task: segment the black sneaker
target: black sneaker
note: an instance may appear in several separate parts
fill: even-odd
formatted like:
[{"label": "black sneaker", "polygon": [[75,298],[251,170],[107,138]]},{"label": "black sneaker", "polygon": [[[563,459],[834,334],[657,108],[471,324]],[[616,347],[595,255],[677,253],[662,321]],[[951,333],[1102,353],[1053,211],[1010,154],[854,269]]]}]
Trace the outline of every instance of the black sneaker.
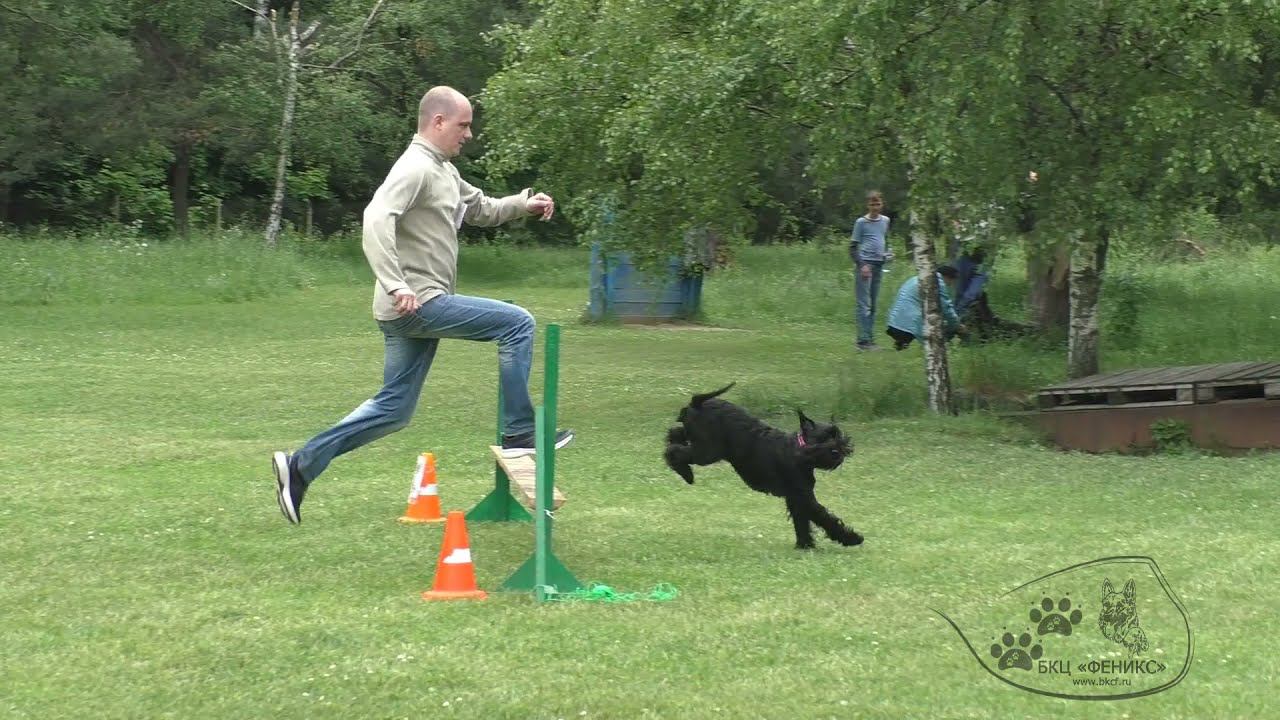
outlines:
[{"label": "black sneaker", "polygon": [[272,454],[272,465],[277,485],[277,497],[280,509],[285,518],[292,524],[299,524],[301,520],[300,515],[300,508],[306,488],[292,456],[284,452],[277,451]]},{"label": "black sneaker", "polygon": [[[534,431],[515,436],[504,435],[501,454],[505,458],[514,458],[536,454],[535,442],[536,438]],[[574,432],[571,428],[557,431],[554,448],[558,450],[569,444],[574,438]]]}]

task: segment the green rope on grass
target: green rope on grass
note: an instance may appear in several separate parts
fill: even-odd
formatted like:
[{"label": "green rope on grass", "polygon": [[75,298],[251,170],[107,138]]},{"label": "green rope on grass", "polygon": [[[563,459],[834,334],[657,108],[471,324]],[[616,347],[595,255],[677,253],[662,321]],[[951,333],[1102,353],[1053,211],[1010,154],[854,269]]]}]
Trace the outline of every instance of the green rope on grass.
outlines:
[{"label": "green rope on grass", "polygon": [[679,592],[673,585],[666,583],[657,584],[647,595],[636,592],[622,593],[607,585],[600,583],[591,583],[590,585],[567,593],[559,593],[554,586],[541,586],[537,589],[544,591],[543,599],[548,601],[563,602],[575,601],[617,603],[623,602],[646,601],[660,602],[675,600]]}]

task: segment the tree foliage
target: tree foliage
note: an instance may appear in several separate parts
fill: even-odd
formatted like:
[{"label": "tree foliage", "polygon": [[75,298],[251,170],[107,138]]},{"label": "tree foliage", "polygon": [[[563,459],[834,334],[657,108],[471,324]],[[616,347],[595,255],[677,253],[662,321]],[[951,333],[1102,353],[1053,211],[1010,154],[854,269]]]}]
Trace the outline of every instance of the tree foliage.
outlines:
[{"label": "tree foliage", "polygon": [[[319,23],[302,68],[289,171],[296,198],[314,198],[339,219],[364,202],[407,139],[417,99],[430,84],[447,83],[478,97],[481,163],[462,162],[463,172],[493,188],[537,183],[560,196],[576,230],[658,256],[682,249],[689,230],[707,227],[740,242],[808,237],[830,226],[846,231],[867,186],[881,187],[903,229],[908,201],[952,220],[990,219],[1006,236],[1033,217],[1029,241],[1071,254],[1070,243],[1127,238],[1126,227],[1170,221],[1184,207],[1232,213],[1275,202],[1280,30],[1276,2],[1062,0],[750,0],[668,3],[655,0],[387,1],[377,24],[364,28],[373,0],[304,0],[302,24]],[[216,198],[250,217],[264,217],[274,173],[282,102],[280,48],[255,33],[254,6],[284,14],[291,0],[87,0],[75,3],[0,0],[0,94],[7,111],[0,121],[0,215],[11,221],[87,224],[119,216],[161,230],[182,225],[183,202],[199,212]]]},{"label": "tree foliage", "polygon": [[1072,258],[1070,371],[1077,375],[1097,370],[1097,308],[1109,245],[1133,228],[1165,223],[1190,206],[1251,207],[1274,192],[1280,127],[1275,96],[1280,12],[1275,2],[1228,4],[1213,0],[1101,0],[1085,3],[1068,0],[826,0],[665,3],[597,0],[545,0],[532,26],[504,28],[498,36],[507,49],[506,62],[486,91],[486,109],[500,139],[488,161],[502,173],[537,166],[557,190],[576,199],[569,209],[579,223],[627,247],[662,254],[678,250],[687,229],[708,225],[745,239],[759,206],[797,201],[796,190],[822,197],[875,167],[908,175],[911,212],[951,221],[989,220],[1010,235],[1020,226],[1036,228],[1026,239]]},{"label": "tree foliage", "polygon": [[[0,98],[7,110],[0,119],[0,222],[92,225],[106,221],[139,222],[157,234],[183,229],[189,210],[199,217],[220,200],[246,223],[264,224],[275,178],[283,102],[281,46],[261,24],[255,38],[256,1],[210,0],[87,0],[75,3],[0,0]],[[302,27],[316,26],[301,72],[288,171],[292,200],[317,199],[328,208],[328,225],[335,228],[350,221],[412,135],[417,102],[430,85],[447,82],[473,94],[496,69],[501,53],[486,43],[482,32],[523,12],[520,1],[479,3],[450,0],[428,3],[386,0],[378,22],[363,28],[375,0],[303,0]],[[277,29],[286,30],[290,0],[271,0],[260,4],[278,16]]]}]

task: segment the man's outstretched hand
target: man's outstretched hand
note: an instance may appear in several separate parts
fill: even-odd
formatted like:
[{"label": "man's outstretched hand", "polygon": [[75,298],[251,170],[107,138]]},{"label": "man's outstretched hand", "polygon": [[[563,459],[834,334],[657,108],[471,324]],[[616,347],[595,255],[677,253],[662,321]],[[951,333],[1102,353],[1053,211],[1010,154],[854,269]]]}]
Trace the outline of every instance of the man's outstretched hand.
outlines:
[{"label": "man's outstretched hand", "polygon": [[553,199],[544,193],[537,193],[530,196],[526,202],[526,211],[532,214],[540,214],[543,221],[547,221],[553,216],[555,208],[555,203]]}]

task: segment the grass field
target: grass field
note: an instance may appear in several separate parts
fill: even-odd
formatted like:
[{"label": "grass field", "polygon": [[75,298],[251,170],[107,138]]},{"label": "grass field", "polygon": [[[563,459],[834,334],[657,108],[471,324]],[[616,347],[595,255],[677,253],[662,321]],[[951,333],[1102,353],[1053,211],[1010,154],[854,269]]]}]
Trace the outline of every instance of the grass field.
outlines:
[{"label": "grass field", "polygon": [[[489,487],[497,369],[492,345],[458,342],[443,345],[410,428],[337,460],[308,494],[301,527],[284,523],[273,496],[268,452],[297,446],[372,394],[381,373],[381,342],[368,315],[367,273],[341,258],[305,254],[260,260],[288,279],[244,293],[234,274],[253,275],[254,263],[234,264],[221,296],[204,281],[219,256],[148,247],[156,258],[135,276],[125,263],[82,285],[74,268],[108,266],[104,255],[9,242],[48,282],[36,299],[19,270],[0,271],[7,302],[0,309],[0,516],[1,718],[760,718],[1263,717],[1274,711],[1277,531],[1275,495],[1280,459],[1273,455],[1226,458],[1195,454],[1124,457],[1062,453],[984,414],[935,419],[918,414],[920,351],[853,355],[847,318],[851,281],[815,251],[767,250],[708,284],[709,330],[579,325],[587,273],[563,267],[573,253],[473,251],[462,292],[514,299],[563,329],[560,414],[579,439],[558,456],[558,482],[569,498],[556,524],[556,552],[581,579],[639,592],[668,581],[681,591],[672,603],[535,605],[528,595],[494,594],[484,603],[425,604],[419,598],[434,573],[440,528],[399,526],[416,454],[435,452],[445,507],[468,509]],[[1164,693],[1120,702],[1072,702],[1021,692],[990,678],[933,610],[962,607],[1064,566],[1113,555],[1151,555],[1183,602],[1195,632],[1195,661],[1183,683]],[[728,467],[705,468],[688,487],[661,463],[662,435],[687,395],[737,380],[734,397],[790,428],[789,406],[840,412],[858,450],[842,469],[819,478],[818,497],[868,537],[865,546],[797,552],[780,502],[747,491]],[[1273,326],[1276,258],[1260,251],[1237,283],[1229,264],[1152,270],[1143,343],[1108,355],[1106,363],[1276,359]],[[953,363],[962,379],[990,373],[1027,387],[1062,370],[1057,350],[1027,346],[959,351]],[[532,550],[530,526],[482,524],[469,527],[481,588],[495,588]],[[1016,274],[1004,273],[992,294],[1013,298]],[[1240,342],[1216,349],[1208,339],[1235,335]],[[512,281],[512,262],[536,269]]]}]

